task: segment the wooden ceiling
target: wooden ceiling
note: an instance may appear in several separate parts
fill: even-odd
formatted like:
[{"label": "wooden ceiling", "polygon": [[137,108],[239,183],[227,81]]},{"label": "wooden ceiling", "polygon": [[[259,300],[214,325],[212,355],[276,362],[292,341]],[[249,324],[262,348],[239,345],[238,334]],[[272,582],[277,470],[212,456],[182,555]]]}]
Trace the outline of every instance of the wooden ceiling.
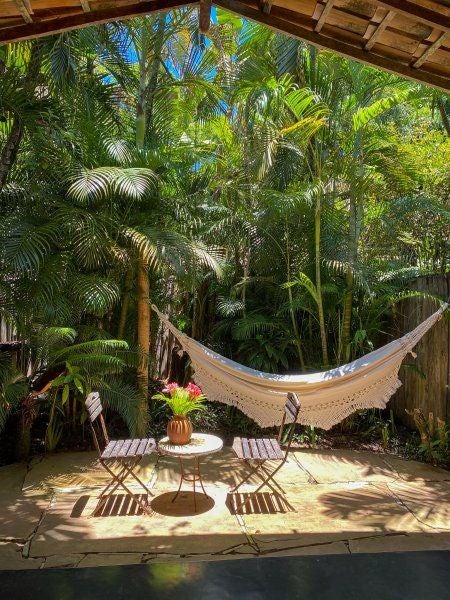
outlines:
[{"label": "wooden ceiling", "polygon": [[[450,0],[220,0],[214,0],[214,4],[247,18],[264,24],[315,45],[449,92],[450,88]],[[98,23],[127,18],[188,5],[199,5],[202,30],[208,29],[211,0],[0,0],[0,44],[37,37]]]}]

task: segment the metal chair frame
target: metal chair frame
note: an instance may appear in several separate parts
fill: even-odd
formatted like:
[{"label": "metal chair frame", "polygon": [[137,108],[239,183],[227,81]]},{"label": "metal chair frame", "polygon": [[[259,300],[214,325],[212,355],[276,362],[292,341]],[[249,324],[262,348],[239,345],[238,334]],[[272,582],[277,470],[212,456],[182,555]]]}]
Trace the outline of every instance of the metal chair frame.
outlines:
[{"label": "metal chair frame", "polygon": [[[297,422],[301,406],[300,401],[295,393],[289,392],[287,398],[284,409],[282,420],[276,440],[281,447],[281,445],[284,429],[287,424],[292,424],[286,440],[286,447],[284,453],[275,458],[268,456],[263,458],[259,457],[245,456],[245,450],[240,450],[239,445],[243,448],[241,438],[235,438],[238,442],[233,444],[233,448],[238,457],[246,463],[250,469],[249,473],[236,486],[231,489],[231,493],[235,492],[254,475],[258,476],[262,482],[252,493],[257,495],[266,485],[275,494],[281,492],[284,496],[285,492],[275,479],[276,475],[286,462],[291,448],[295,425]],[[267,467],[266,462],[275,460],[279,463],[275,469],[271,470]],[[238,505],[235,509],[237,511],[251,499],[247,498]],[[251,439],[245,441],[251,443],[261,442],[261,440]]]},{"label": "metal chair frame", "polygon": [[[136,474],[134,470],[140,462],[144,456],[150,455],[156,448],[156,442],[152,439],[110,440],[103,415],[103,409],[98,391],[89,394],[85,402],[94,443],[99,455],[99,461],[102,466],[111,476],[111,480],[100,493],[98,497],[98,503],[91,516],[97,516],[106,504],[108,500],[120,486],[126,493],[142,510],[146,514],[152,514],[151,509],[125,484],[125,480],[128,475],[132,476],[150,497],[154,495]],[[111,468],[110,463],[118,465],[117,473]],[[95,431],[97,423],[99,423],[99,434]],[[103,450],[101,445],[103,441]]]}]

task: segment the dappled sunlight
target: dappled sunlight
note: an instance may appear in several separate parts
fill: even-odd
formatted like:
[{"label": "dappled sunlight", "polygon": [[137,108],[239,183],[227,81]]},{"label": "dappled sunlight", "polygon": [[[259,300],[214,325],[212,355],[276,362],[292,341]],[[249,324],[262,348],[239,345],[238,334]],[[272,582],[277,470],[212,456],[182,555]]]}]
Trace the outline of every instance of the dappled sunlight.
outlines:
[{"label": "dappled sunlight", "polygon": [[[388,548],[443,548],[450,544],[450,540],[443,531],[450,529],[449,495],[450,481],[425,481],[424,477],[435,477],[437,470],[414,462],[397,461],[409,469],[409,478],[417,468],[419,477],[413,481],[405,480],[385,462],[385,456],[347,450],[295,450],[278,474],[285,494],[264,491],[255,493],[256,481],[246,485],[237,493],[230,493],[230,489],[246,472],[246,468],[227,447],[221,454],[203,458],[201,466],[207,496],[197,491],[195,507],[191,485],[185,484],[177,499],[173,502],[179,481],[179,461],[166,457],[160,457],[154,473],[153,497],[142,495],[141,490],[131,485],[131,492],[151,508],[151,515],[144,515],[135,501],[124,493],[114,492],[98,513],[94,513],[98,503],[98,489],[85,487],[86,479],[81,479],[81,485],[65,489],[49,487],[44,494],[38,495],[40,474],[46,486],[61,485],[61,480],[76,481],[82,472],[88,476],[93,453],[56,455],[33,466],[26,490],[22,495],[15,492],[18,469],[11,466],[11,477],[4,468],[4,481],[12,488],[9,494],[0,493],[0,536],[30,541],[29,561],[60,556],[63,564],[94,563],[93,555],[106,560],[140,561],[143,556],[179,560],[187,556],[221,559],[257,555],[343,553],[352,543],[352,551],[384,551],[383,539]],[[15,565],[28,562],[21,558]]]}]

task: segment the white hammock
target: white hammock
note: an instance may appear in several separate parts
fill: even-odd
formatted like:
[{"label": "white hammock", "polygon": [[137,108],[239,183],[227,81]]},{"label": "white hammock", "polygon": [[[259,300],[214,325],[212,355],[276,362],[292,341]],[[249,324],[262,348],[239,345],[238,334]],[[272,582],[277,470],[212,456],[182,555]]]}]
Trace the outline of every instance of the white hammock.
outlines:
[{"label": "white hammock", "polygon": [[152,307],[166,327],[170,330],[190,357],[194,371],[194,379],[209,399],[235,406],[263,427],[279,425],[287,392],[297,392],[301,402],[299,423],[329,429],[357,410],[374,407],[383,409],[392,395],[401,385],[398,372],[404,358],[412,349],[422,337],[441,317],[448,305],[444,303],[440,309],[423,322],[410,333],[350,363],[327,371],[297,375],[274,375],[251,369],[218,354],[178,330],[156,307]]}]

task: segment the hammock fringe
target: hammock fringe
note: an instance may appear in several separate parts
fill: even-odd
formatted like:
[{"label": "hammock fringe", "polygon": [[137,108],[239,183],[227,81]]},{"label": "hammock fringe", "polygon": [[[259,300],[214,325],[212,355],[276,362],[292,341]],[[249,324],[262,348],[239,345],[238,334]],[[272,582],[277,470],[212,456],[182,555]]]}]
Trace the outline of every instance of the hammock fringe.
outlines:
[{"label": "hammock fringe", "polygon": [[294,392],[302,399],[298,423],[329,429],[357,410],[371,408],[384,408],[391,397],[402,384],[397,375],[404,358],[409,352],[415,357],[412,349],[431,327],[440,319],[449,304],[443,303],[440,308],[412,331],[380,348],[348,364],[324,372],[296,375],[275,375],[261,372],[244,366],[218,354],[180,331],[152,304],[153,309],[164,324],[178,340],[183,350],[190,356],[195,380],[209,399],[237,407],[262,427],[279,425],[287,392]]}]

